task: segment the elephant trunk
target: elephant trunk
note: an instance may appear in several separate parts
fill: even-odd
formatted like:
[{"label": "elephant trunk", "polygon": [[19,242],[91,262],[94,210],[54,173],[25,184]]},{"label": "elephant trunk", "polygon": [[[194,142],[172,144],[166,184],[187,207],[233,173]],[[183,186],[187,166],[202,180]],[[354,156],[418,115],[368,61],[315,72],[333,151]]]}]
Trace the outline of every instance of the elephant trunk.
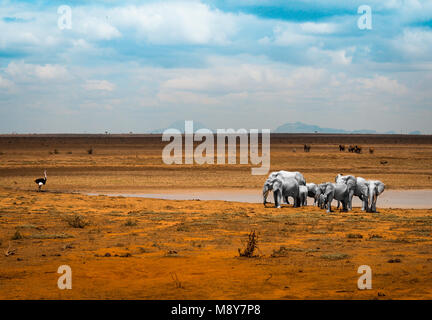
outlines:
[{"label": "elephant trunk", "polygon": [[263,204],[266,205],[267,201],[268,194],[270,191],[269,185],[267,184],[265,184],[263,188]]},{"label": "elephant trunk", "polygon": [[370,185],[368,189],[369,192],[368,193],[367,201],[368,201],[367,205],[367,209],[370,213],[373,209],[373,204],[375,203],[376,199],[376,191],[375,186],[371,185]]}]

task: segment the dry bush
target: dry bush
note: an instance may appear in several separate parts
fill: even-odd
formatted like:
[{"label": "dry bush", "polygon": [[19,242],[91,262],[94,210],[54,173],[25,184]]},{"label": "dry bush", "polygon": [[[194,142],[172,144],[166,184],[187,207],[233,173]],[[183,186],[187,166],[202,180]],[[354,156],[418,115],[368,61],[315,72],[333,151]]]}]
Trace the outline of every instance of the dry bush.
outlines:
[{"label": "dry bush", "polygon": [[87,221],[81,216],[77,214],[76,214],[72,216],[68,216],[64,217],[64,219],[71,227],[76,228],[83,228],[88,225],[89,225],[89,222]]},{"label": "dry bush", "polygon": [[18,229],[12,237],[11,240],[19,240],[24,238],[24,237],[20,232]]},{"label": "dry bush", "polygon": [[364,237],[360,234],[354,233],[350,233],[346,235],[347,238],[352,239],[361,239]]},{"label": "dry bush", "polygon": [[248,238],[248,240],[246,244],[246,247],[242,252],[240,248],[238,250],[240,257],[255,257],[258,255],[254,255],[254,252],[257,248],[258,250],[258,236],[255,231],[254,229],[253,231],[249,233]]},{"label": "dry bush", "polygon": [[137,226],[137,220],[134,220],[129,218],[125,223],[125,226],[131,227],[132,226]]},{"label": "dry bush", "polygon": [[184,288],[181,282],[178,278],[177,274],[175,272],[171,272],[170,275],[172,279],[175,284],[176,288],[179,288],[184,289]]},{"label": "dry bush", "polygon": [[93,154],[93,148],[92,147],[88,149],[87,152],[90,156],[91,155]]}]

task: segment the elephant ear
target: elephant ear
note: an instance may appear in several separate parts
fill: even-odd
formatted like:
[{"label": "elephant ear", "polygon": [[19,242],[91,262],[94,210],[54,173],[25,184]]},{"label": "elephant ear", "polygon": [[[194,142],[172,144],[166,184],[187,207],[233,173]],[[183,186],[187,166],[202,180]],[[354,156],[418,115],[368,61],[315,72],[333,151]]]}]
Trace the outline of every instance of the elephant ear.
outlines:
[{"label": "elephant ear", "polygon": [[375,182],[375,183],[378,193],[378,195],[382,193],[383,192],[385,188],[385,184],[380,181],[379,181]]},{"label": "elephant ear", "polygon": [[274,178],[276,179],[273,179],[271,183],[273,191],[274,190],[276,190],[281,188],[282,186],[282,180],[278,178]]},{"label": "elephant ear", "polygon": [[272,190],[272,188],[273,184],[271,179],[267,179],[263,187],[263,192],[268,192],[266,191]]}]

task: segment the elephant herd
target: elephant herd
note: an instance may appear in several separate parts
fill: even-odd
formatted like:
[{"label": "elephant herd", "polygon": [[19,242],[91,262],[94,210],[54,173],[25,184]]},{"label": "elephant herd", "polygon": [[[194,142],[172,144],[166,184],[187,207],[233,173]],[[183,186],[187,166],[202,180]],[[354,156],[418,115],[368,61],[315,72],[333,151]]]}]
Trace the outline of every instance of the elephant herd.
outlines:
[{"label": "elephant herd", "polygon": [[362,202],[362,210],[369,212],[376,212],[376,204],[378,197],[385,190],[385,184],[378,180],[367,180],[361,177],[355,177],[351,175],[346,175],[338,174],[335,179],[335,183],[327,182],[319,184],[307,183],[303,175],[299,172],[282,171],[272,172],[264,183],[263,192],[263,202],[266,206],[268,193],[273,190],[275,207],[280,208],[283,199],[289,205],[289,196],[294,199],[294,207],[307,206],[307,197],[314,198],[314,205],[318,205],[321,208],[326,208],[328,212],[332,212],[331,204],[334,199],[338,201],[337,209],[342,202],[342,211],[352,210],[352,200],[353,196],[359,197]]}]

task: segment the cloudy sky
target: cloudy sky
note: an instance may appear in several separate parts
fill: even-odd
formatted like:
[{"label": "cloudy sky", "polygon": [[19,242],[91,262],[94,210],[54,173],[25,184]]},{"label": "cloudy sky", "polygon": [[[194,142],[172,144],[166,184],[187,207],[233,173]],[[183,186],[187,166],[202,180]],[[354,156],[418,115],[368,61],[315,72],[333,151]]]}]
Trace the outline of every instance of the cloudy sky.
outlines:
[{"label": "cloudy sky", "polygon": [[[143,132],[167,126],[176,120],[191,119],[201,122],[211,128],[275,128],[283,123],[300,121],[325,127],[404,132],[416,130],[432,134],[432,1],[428,0],[282,0],[266,0],[102,1],[0,1],[0,133],[24,132]],[[372,30],[360,29],[358,7],[367,4],[372,8]],[[63,4],[71,7],[71,28],[59,29],[59,22],[65,22],[58,10]]]}]

